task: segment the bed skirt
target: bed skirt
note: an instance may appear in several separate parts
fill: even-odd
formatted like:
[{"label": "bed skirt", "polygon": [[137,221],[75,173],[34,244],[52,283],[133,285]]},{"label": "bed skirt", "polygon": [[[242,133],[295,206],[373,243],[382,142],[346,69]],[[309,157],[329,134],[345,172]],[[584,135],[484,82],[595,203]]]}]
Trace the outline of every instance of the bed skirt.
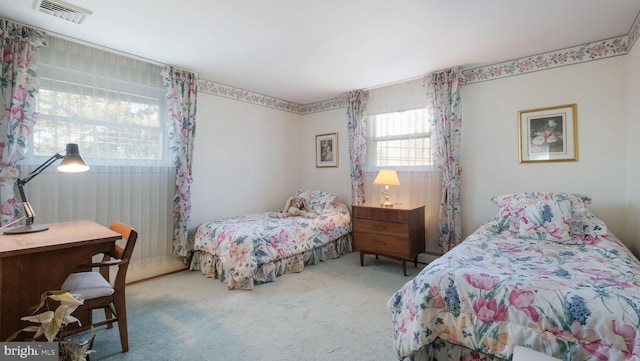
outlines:
[{"label": "bed skirt", "polygon": [[305,266],[317,264],[326,260],[338,258],[342,255],[352,252],[352,235],[349,233],[341,237],[324,245],[305,252],[271,262],[258,265],[253,275],[252,279],[235,280],[227,274],[223,264],[218,257],[210,253],[203,251],[195,251],[192,258],[190,266],[190,270],[200,270],[203,275],[212,278],[217,278],[222,282],[227,283],[228,289],[242,289],[251,290],[256,285],[275,281],[276,277],[286,273],[297,273],[302,271]]},{"label": "bed skirt", "polygon": [[403,361],[440,361],[449,360],[453,361],[464,360],[503,361],[508,361],[508,360],[494,356],[481,353],[462,346],[450,343],[440,338],[436,338],[432,343],[415,352],[411,355],[403,359]]}]

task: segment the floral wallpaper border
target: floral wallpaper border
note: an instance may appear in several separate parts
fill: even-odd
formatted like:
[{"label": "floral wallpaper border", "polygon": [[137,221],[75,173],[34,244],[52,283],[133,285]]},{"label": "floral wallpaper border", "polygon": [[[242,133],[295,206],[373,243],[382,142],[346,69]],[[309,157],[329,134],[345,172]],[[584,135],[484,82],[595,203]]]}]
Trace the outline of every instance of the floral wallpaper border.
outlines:
[{"label": "floral wallpaper border", "polygon": [[298,114],[308,114],[343,108],[346,108],[346,98],[342,96],[319,102],[302,105],[238,88],[231,86],[216,83],[212,81],[200,79],[198,82],[198,91],[201,92],[233,99],[258,105]]},{"label": "floral wallpaper border", "polygon": [[[473,68],[463,69],[464,83],[468,84],[492,80],[570,65],[628,54],[640,36],[640,13],[626,35],[589,43],[554,51]],[[343,108],[347,106],[346,98],[344,94],[335,98],[318,102],[302,105],[233,87],[219,84],[205,80],[198,80],[198,90],[202,92],[225,97],[303,115]]]},{"label": "floral wallpaper border", "polygon": [[629,39],[628,41],[629,47],[628,51],[630,51],[633,47],[635,43],[640,35],[640,14],[639,14],[633,24],[628,35]]},{"label": "floral wallpaper border", "polygon": [[220,84],[206,80],[198,80],[198,91],[214,95],[220,96],[254,104],[276,109],[289,112],[300,114],[302,106],[298,104],[286,101],[276,98],[260,94],[234,87]]},{"label": "floral wallpaper border", "polygon": [[610,39],[599,41],[564,49],[531,56],[475,68],[463,70],[464,83],[467,84],[502,78],[517,75],[590,61],[603,59],[615,56],[623,55],[627,54],[630,48],[629,43],[630,36],[626,35]]},{"label": "floral wallpaper border", "polygon": [[346,97],[347,96],[344,95],[331,99],[319,102],[308,104],[301,106],[301,110],[300,114],[306,114],[315,113],[337,109],[343,108],[347,108],[347,102]]}]

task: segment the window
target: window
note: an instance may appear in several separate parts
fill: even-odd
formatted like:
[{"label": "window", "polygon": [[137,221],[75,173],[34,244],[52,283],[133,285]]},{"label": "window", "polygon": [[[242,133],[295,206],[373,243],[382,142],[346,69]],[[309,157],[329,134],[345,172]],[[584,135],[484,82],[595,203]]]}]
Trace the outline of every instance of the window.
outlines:
[{"label": "window", "polygon": [[368,153],[370,168],[379,168],[383,167],[427,169],[434,165],[431,150],[431,142],[426,108],[411,110],[373,115],[368,117],[370,137],[368,141]]},{"label": "window", "polygon": [[135,226],[141,237],[133,255],[129,273],[141,272],[148,275],[151,269],[173,264],[172,249],[173,230],[172,213],[175,188],[175,169],[171,163],[164,112],[166,91],[162,81],[161,66],[63,39],[49,36],[46,47],[39,49],[37,73],[40,85],[37,97],[37,120],[30,138],[25,159],[18,164],[20,174],[27,174],[57,152],[64,151],[66,143],[78,143],[81,155],[90,167],[90,171],[71,175],[56,171],[54,166],[44,171],[48,174],[26,185],[30,203],[37,210],[37,223],[48,223],[87,219],[106,225],[115,220]]},{"label": "window", "polygon": [[78,143],[82,155],[95,166],[125,166],[170,165],[168,154],[167,137],[164,115],[164,99],[166,91],[162,83],[159,66],[105,52],[101,50],[88,48],[59,39],[52,39],[52,43],[42,51],[38,71],[40,86],[37,104],[38,119],[34,127],[27,162],[36,164],[65,148],[66,143]]},{"label": "window", "polygon": [[432,146],[424,80],[420,78],[370,90],[367,108],[367,164],[364,174],[365,202],[376,207],[384,201],[382,194],[383,186],[373,184],[380,168],[396,169],[401,186],[393,187],[389,191],[394,202],[403,207],[425,206],[425,232],[427,252],[439,253],[438,241],[439,237],[439,212],[442,195],[442,173],[435,165],[432,156]]},{"label": "window", "polygon": [[50,156],[64,148],[66,143],[78,143],[82,145],[82,155],[102,164],[117,160],[128,160],[132,162],[159,161],[164,158],[165,142],[165,134],[161,116],[162,100],[140,96],[130,95],[125,98],[108,97],[106,92],[79,92],[72,89],[83,89],[83,86],[73,86],[55,90],[46,86],[53,81],[43,81],[38,97],[38,121],[35,126],[33,134],[34,156]]}]

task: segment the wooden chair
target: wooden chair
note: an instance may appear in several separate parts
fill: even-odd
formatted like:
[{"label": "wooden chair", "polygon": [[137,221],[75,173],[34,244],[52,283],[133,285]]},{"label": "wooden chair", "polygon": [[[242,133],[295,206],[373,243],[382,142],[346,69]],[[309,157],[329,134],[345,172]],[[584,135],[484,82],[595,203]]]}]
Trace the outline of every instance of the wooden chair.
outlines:
[{"label": "wooden chair", "polygon": [[[95,327],[105,325],[109,328],[113,328],[113,322],[118,322],[122,352],[128,352],[128,339],[125,298],[125,284],[126,274],[131,256],[137,239],[137,232],[129,226],[118,222],[112,222],[109,228],[114,231],[120,233],[126,242],[124,248],[118,245],[108,254],[104,254],[102,262],[83,265],[79,269],[89,271],[73,273],[67,277],[61,289],[80,296],[84,303],[76,309],[75,313],[90,312],[94,309],[105,309],[105,320],[71,330],[68,334],[72,334]],[[115,279],[112,286],[109,279],[109,269],[112,265],[118,267]],[[92,271],[93,267],[98,267],[100,271]]]}]

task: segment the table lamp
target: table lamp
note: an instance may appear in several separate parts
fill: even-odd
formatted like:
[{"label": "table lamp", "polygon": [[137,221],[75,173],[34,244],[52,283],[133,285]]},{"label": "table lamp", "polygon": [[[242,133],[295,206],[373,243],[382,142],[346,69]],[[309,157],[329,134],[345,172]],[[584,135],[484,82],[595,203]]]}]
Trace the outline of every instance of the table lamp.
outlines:
[{"label": "table lamp", "polygon": [[77,144],[70,143],[66,145],[65,155],[63,156],[59,153],[55,154],[46,161],[31,172],[23,179],[18,178],[17,183],[24,210],[25,226],[11,229],[4,232],[4,234],[19,234],[46,231],[50,227],[44,226],[33,225],[35,214],[32,207],[27,200],[23,187],[27,183],[41,173],[45,169],[58,160],[63,159],[57,169],[62,172],[74,173],[77,172],[83,172],[89,170],[89,166],[83,160],[79,153],[79,149]]},{"label": "table lamp", "polygon": [[395,170],[389,170],[381,169],[378,174],[374,181],[374,184],[379,185],[384,185],[385,187],[382,193],[385,199],[384,203],[381,204],[381,206],[386,208],[393,207],[393,204],[389,201],[389,197],[388,193],[389,189],[389,186],[399,186],[400,184],[397,174]]}]

